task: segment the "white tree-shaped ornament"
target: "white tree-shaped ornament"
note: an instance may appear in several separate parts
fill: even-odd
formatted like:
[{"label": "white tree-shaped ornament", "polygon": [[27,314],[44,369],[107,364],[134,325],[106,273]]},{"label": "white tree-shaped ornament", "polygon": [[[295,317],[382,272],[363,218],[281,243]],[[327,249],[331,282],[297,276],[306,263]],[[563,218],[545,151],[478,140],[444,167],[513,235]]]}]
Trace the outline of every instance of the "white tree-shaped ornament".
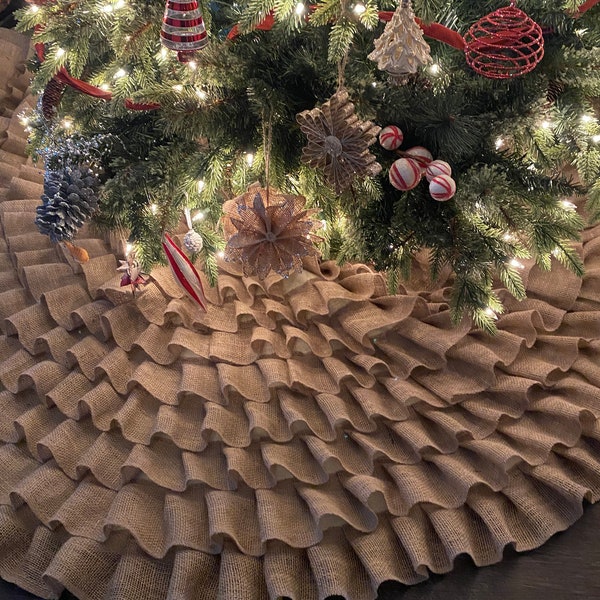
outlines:
[{"label": "white tree-shaped ornament", "polygon": [[419,68],[431,62],[430,49],[428,45],[424,40],[423,33],[416,21],[410,0],[402,0],[391,20],[387,23],[381,36],[374,41],[375,49],[367,57],[377,63],[379,69],[388,73],[394,83],[400,84],[405,82],[408,76],[417,72]]}]

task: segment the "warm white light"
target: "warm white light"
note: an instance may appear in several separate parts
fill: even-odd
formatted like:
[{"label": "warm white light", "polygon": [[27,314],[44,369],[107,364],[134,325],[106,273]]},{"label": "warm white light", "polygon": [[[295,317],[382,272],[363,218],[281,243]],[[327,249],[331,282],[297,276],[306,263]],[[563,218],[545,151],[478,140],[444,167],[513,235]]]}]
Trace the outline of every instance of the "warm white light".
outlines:
[{"label": "warm white light", "polygon": [[194,61],[189,61],[187,64],[187,66],[191,69],[189,70],[195,71],[197,68],[197,63]]},{"label": "warm white light", "polygon": [[115,3],[115,8],[118,9],[122,8],[124,7],[126,3],[125,0],[118,0],[116,4]]},{"label": "warm white light", "polygon": [[541,125],[543,129],[549,129],[552,125],[550,121],[546,120],[544,120]]},{"label": "warm white light", "polygon": [[593,135],[591,139],[593,143],[600,143],[600,135]]},{"label": "warm white light", "polygon": [[295,9],[295,13],[297,16],[301,16],[305,13],[306,9],[304,4],[302,2],[298,2],[296,5]]},{"label": "warm white light", "polygon": [[153,215],[156,215],[158,210],[158,205],[153,203],[150,208]]},{"label": "warm white light", "polygon": [[204,180],[198,180],[197,183],[197,189],[198,193],[201,193],[205,186],[205,184]]},{"label": "warm white light", "polygon": [[204,90],[198,89],[196,89],[196,94],[200,100],[204,100],[207,98],[207,94]]},{"label": "warm white light", "polygon": [[126,256],[130,254],[131,253],[133,249],[133,245],[131,243],[127,243],[125,248],[125,252]]},{"label": "warm white light", "polygon": [[377,87],[377,82],[375,81],[373,82],[371,83],[373,84],[371,84],[373,88]]},{"label": "warm white light", "polygon": [[64,118],[62,122],[62,126],[66,129],[70,129],[73,125],[73,121],[68,118]]},{"label": "warm white light", "polygon": [[563,200],[562,202],[561,200],[561,205],[566,209],[570,210],[574,210],[577,208],[575,204],[567,200]]},{"label": "warm white light", "polygon": [[35,5],[33,5],[30,7],[30,11],[33,13],[37,13],[39,10],[39,6]]},{"label": "warm white light", "polygon": [[589,123],[593,121],[594,121],[594,117],[590,115],[586,114],[584,114],[583,116],[582,114],[581,121],[584,123]]},{"label": "warm white light", "polygon": [[204,214],[204,213],[200,211],[195,215],[194,216],[192,220],[195,221],[203,220],[205,215]]},{"label": "warm white light", "polygon": [[513,258],[513,259],[510,260],[509,263],[512,267],[519,269],[524,269],[525,267],[522,263],[517,260]]},{"label": "warm white light", "polygon": [[498,137],[495,142],[495,145],[496,149],[501,149],[504,144],[504,142],[503,138],[499,137]]},{"label": "warm white light", "polygon": [[127,75],[127,72],[122,68],[121,68],[114,74],[114,78],[121,78]]},{"label": "warm white light", "polygon": [[358,3],[354,6],[353,10],[355,14],[359,16],[365,13],[366,12],[366,8],[363,3]]},{"label": "warm white light", "polygon": [[220,258],[224,258],[225,254],[224,251],[219,251],[218,253],[217,251],[217,256]]},{"label": "warm white light", "polygon": [[246,157],[246,162],[249,167],[251,167],[253,163],[254,159],[254,154],[252,153],[247,153],[245,159]]},{"label": "warm white light", "polygon": [[109,84],[105,83],[104,83],[100,85],[100,89],[102,89],[104,91],[108,91],[110,88]]},{"label": "warm white light", "polygon": [[327,228],[327,222],[324,218],[323,220],[321,220],[322,229],[325,231]]},{"label": "warm white light", "polygon": [[506,232],[502,237],[503,240],[508,242],[514,240],[514,236],[510,232]]},{"label": "warm white light", "polygon": [[101,11],[105,13],[110,13],[113,11],[113,7],[111,4],[107,4],[102,7]]},{"label": "warm white light", "polygon": [[173,85],[172,89],[177,92],[181,92],[183,90],[183,86],[180,84],[175,84],[177,85]]},{"label": "warm white light", "polygon": [[62,57],[66,52],[64,49],[59,47],[56,51],[56,57]]},{"label": "warm white light", "polygon": [[24,116],[24,117],[21,118],[20,121],[22,125],[27,126],[29,123],[29,117]]},{"label": "warm white light", "polygon": [[498,317],[496,313],[491,307],[487,307],[484,312],[485,312],[485,314],[492,318],[496,320],[498,319]]},{"label": "warm white light", "polygon": [[561,248],[557,246],[557,247],[554,248],[551,253],[553,256],[557,257],[559,256],[561,252]]},{"label": "warm white light", "polygon": [[429,68],[429,70],[432,75],[436,75],[439,73],[440,69],[440,67],[438,63],[433,63]]},{"label": "warm white light", "polygon": [[164,46],[162,49],[161,47],[160,54],[161,58],[164,59],[167,57],[168,51]]}]

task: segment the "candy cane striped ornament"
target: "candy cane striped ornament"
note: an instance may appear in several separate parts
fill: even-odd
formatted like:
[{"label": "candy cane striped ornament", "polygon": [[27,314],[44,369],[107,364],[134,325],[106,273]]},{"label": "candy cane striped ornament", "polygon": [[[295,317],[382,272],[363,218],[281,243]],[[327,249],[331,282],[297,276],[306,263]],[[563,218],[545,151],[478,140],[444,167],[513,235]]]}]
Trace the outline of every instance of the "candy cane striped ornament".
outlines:
[{"label": "candy cane striped ornament", "polygon": [[176,280],[179,284],[194,301],[205,311],[207,302],[200,277],[197,271],[192,263],[182,251],[165,232],[162,245],[170,265],[173,274]]},{"label": "candy cane striped ornament", "polygon": [[430,183],[433,178],[439,175],[446,175],[451,176],[452,172],[451,166],[446,161],[440,160],[433,160],[426,168],[426,178]]},{"label": "candy cane striped ornament", "polygon": [[208,42],[207,34],[197,0],[181,1],[167,0],[160,36],[162,44],[169,49],[177,51],[177,57],[180,62],[189,62],[192,58],[194,52],[203,48]]},{"label": "candy cane striped ornament", "polygon": [[390,125],[381,130],[379,136],[379,140],[380,144],[384,149],[389,150],[395,150],[402,144],[403,140],[403,133],[399,127],[392,125]]},{"label": "candy cane striped ornament", "polygon": [[418,163],[423,172],[424,172],[428,164],[433,160],[433,156],[429,150],[422,146],[415,146],[406,150],[406,154],[410,156],[414,160]]},{"label": "candy cane striped ornament", "polygon": [[432,198],[438,201],[446,201],[452,198],[456,191],[456,183],[449,175],[438,175],[431,180],[429,186],[429,191]]},{"label": "candy cane striped ornament", "polygon": [[422,175],[422,171],[417,161],[409,158],[400,158],[393,163],[389,173],[389,179],[391,184],[397,189],[403,191],[407,191],[414,188],[420,182]]}]

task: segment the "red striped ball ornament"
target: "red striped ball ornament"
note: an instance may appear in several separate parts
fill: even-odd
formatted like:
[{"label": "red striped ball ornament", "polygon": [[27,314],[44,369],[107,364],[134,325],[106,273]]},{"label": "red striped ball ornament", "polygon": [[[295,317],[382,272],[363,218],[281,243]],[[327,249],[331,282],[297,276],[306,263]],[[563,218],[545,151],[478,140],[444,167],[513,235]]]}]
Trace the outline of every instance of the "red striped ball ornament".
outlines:
[{"label": "red striped ball ornament", "polygon": [[176,51],[179,62],[188,62],[192,59],[194,52],[203,48],[208,42],[207,34],[197,0],[192,0],[184,2],[180,2],[173,0],[167,0],[160,36],[162,44],[167,48]]},{"label": "red striped ball ornament", "polygon": [[417,186],[421,179],[422,175],[422,171],[419,165],[415,160],[407,158],[400,158],[393,163],[389,173],[389,179],[392,186],[401,191],[407,191]]},{"label": "red striped ball ornament", "polygon": [[451,176],[452,172],[451,166],[446,162],[442,160],[433,160],[426,168],[426,178],[430,183],[433,178],[439,175],[446,175]]},{"label": "red striped ball ornament", "polygon": [[391,125],[382,129],[379,135],[379,140],[380,144],[384,149],[389,150],[395,150],[402,144],[403,140],[403,133],[398,126]]},{"label": "red striped ball ornament", "polygon": [[433,156],[429,150],[422,146],[415,146],[406,150],[406,154],[410,155],[410,157],[417,161],[423,172],[424,172],[428,164],[433,160]]},{"label": "red striped ball ornament", "polygon": [[456,183],[449,175],[438,175],[431,180],[429,186],[429,191],[432,198],[438,201],[446,201],[452,198],[456,191]]}]

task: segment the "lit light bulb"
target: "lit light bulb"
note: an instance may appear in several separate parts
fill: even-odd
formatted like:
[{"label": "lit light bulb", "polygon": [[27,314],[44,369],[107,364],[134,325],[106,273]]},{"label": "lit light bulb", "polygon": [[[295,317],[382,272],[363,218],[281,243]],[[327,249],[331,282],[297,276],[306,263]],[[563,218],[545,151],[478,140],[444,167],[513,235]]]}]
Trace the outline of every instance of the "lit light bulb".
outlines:
[{"label": "lit light bulb", "polygon": [[440,65],[437,63],[433,63],[429,68],[429,70],[432,75],[436,75],[439,74],[440,69]]},{"label": "lit light bulb", "polygon": [[101,10],[104,13],[109,13],[113,12],[113,7],[111,4],[107,4],[102,7]]},{"label": "lit light bulb", "polygon": [[600,143],[600,135],[593,135],[591,139],[593,143]]},{"label": "lit light bulb", "polygon": [[110,87],[108,83],[104,83],[100,85],[100,89],[102,89],[103,91],[107,91],[111,88]]},{"label": "lit light bulb", "polygon": [[549,129],[552,125],[551,121],[545,120],[541,123],[542,128],[547,129]]},{"label": "lit light bulb", "polygon": [[154,216],[155,215],[157,214],[158,208],[157,204],[154,203],[150,205],[151,212]]},{"label": "lit light bulb", "polygon": [[354,13],[359,16],[365,13],[367,9],[366,8],[363,3],[358,2],[360,3],[355,4],[355,5],[353,9]]},{"label": "lit light bulb", "polygon": [[66,53],[65,49],[59,47],[56,51],[56,57],[62,57]]},{"label": "lit light bulb", "polygon": [[224,258],[225,254],[223,250],[217,252],[217,256],[220,258]]},{"label": "lit light bulb", "polygon": [[172,86],[172,89],[177,92],[181,92],[183,90],[183,86],[181,84],[177,84]]},{"label": "lit light bulb", "polygon": [[204,213],[200,211],[195,215],[194,216],[192,220],[195,221],[199,221],[204,219]]},{"label": "lit light bulb", "polygon": [[124,7],[126,3],[125,0],[118,0],[115,5],[115,8],[118,9],[122,8]]},{"label": "lit light bulb", "polygon": [[561,252],[561,248],[557,246],[557,247],[554,248],[551,253],[553,256],[557,257],[559,256]]},{"label": "lit light bulb", "polygon": [[593,121],[594,121],[594,117],[590,115],[586,114],[585,114],[581,116],[581,122],[584,123],[589,123]]},{"label": "lit light bulb", "polygon": [[205,181],[203,180],[198,180],[197,183],[197,189],[198,193],[201,193],[203,190],[205,186]]},{"label": "lit light bulb", "polygon": [[21,118],[20,121],[23,126],[27,126],[29,123],[29,117],[25,116]]},{"label": "lit light bulb", "polygon": [[30,10],[33,13],[37,13],[39,10],[39,6],[35,5],[31,5]]},{"label": "lit light bulb", "polygon": [[567,200],[563,200],[562,199],[561,204],[565,209],[571,210],[575,210],[577,208],[575,204]]},{"label": "lit light bulb", "polygon": [[70,129],[73,125],[73,121],[68,118],[64,118],[62,122],[62,126],[66,129]]},{"label": "lit light bulb", "polygon": [[113,77],[116,79],[119,78],[121,78],[127,75],[127,72],[122,68],[115,73]]},{"label": "lit light bulb", "polygon": [[197,97],[201,100],[205,100],[207,98],[207,94],[204,90],[198,89],[196,89],[196,93]]},{"label": "lit light bulb", "polygon": [[298,2],[295,7],[295,13],[297,16],[301,16],[305,13],[306,9],[304,3],[300,2]]},{"label": "lit light bulb", "polygon": [[498,137],[495,142],[495,148],[497,149],[501,149],[504,144],[504,142],[503,138],[499,137]]},{"label": "lit light bulb", "polygon": [[327,222],[324,218],[323,220],[321,220],[322,229],[325,231],[327,228]]},{"label": "lit light bulb", "polygon": [[484,312],[487,315],[495,320],[499,319],[496,313],[491,307],[487,307]]},{"label": "lit light bulb", "polygon": [[513,258],[509,262],[510,266],[511,266],[518,269],[524,269],[525,267],[522,263],[517,260]]},{"label": "lit light bulb", "polygon": [[161,58],[164,59],[167,57],[168,52],[166,48],[164,46],[162,49],[161,47],[160,54]]},{"label": "lit light bulb", "polygon": [[245,158],[248,166],[251,167],[254,161],[254,154],[252,153],[247,153]]},{"label": "lit light bulb", "polygon": [[373,88],[376,88],[377,86],[377,82],[375,81],[374,80],[371,84]]},{"label": "lit light bulb", "polygon": [[127,256],[131,253],[133,249],[133,245],[131,243],[127,243],[125,249],[125,255]]},{"label": "lit light bulb", "polygon": [[187,64],[187,66],[191,69],[189,70],[195,71],[197,68],[197,63],[194,61],[189,61]]}]

